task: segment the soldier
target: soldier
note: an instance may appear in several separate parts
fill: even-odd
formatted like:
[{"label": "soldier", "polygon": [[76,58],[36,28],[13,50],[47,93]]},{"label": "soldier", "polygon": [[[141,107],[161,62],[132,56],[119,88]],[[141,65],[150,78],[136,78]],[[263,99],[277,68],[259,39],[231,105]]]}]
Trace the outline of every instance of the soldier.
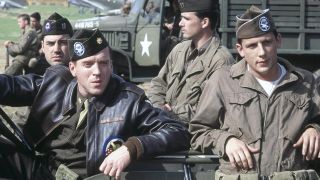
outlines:
[{"label": "soldier", "polygon": [[41,46],[41,50],[42,54],[37,58],[33,61],[29,63],[29,66],[32,67],[32,72],[40,75],[44,73],[47,67],[51,65],[55,65],[59,64],[68,65],[69,57],[67,44],[67,40],[72,36],[73,30],[69,20],[63,17],[57,13],[53,13],[49,18],[45,20],[43,24]]},{"label": "soldier", "polygon": [[194,114],[205,82],[215,70],[220,68],[225,65],[231,64],[235,61],[232,56],[226,48],[221,46],[219,37],[215,30],[219,17],[219,5],[218,1],[208,0],[196,1],[198,0],[181,0],[179,2],[181,14],[181,20],[179,24],[184,38],[188,40],[182,42],[175,46],[174,48],[168,56],[166,61],[159,73],[158,76],[152,79],[150,89],[147,93],[149,98],[154,106],[159,107],[168,111],[172,112],[172,114],[186,123],[190,121]]},{"label": "soldier", "polygon": [[[0,177],[24,179],[49,179],[67,177],[82,178],[102,172],[107,175],[114,176],[119,179],[120,174],[129,163],[135,160],[165,153],[187,149],[189,145],[189,133],[183,125],[169,118],[166,113],[157,108],[153,108],[145,96],[143,91],[134,85],[126,82],[118,76],[112,74],[112,66],[109,45],[100,31],[96,30],[79,30],[68,42],[70,56],[69,69],[75,78],[68,86],[66,90],[61,91],[60,84],[56,84],[57,76],[63,76],[62,71],[54,67],[50,68],[52,74],[51,78],[43,79],[42,84],[46,84],[50,87],[42,86],[42,93],[38,93],[32,82],[34,79],[18,77],[14,81],[9,77],[0,77],[1,93],[0,102],[23,103],[30,101],[34,94],[42,97],[43,101],[38,101],[34,108],[39,112],[37,108],[50,110],[50,106],[47,106],[48,101],[58,102],[61,108],[59,116],[50,116],[40,117],[45,114],[40,114],[25,127],[24,131],[39,156],[24,156],[20,153],[17,157],[26,161],[13,162],[11,152],[5,152],[0,162],[9,162],[4,165],[0,163]],[[14,87],[21,85],[17,82],[25,82],[22,88]],[[20,99],[21,96],[27,96],[27,99]],[[57,112],[49,111],[48,114]],[[53,76],[55,70],[57,74]],[[60,98],[63,93],[64,98]]]},{"label": "soldier", "polygon": [[281,36],[277,31],[271,16],[269,9],[262,10],[252,5],[244,14],[237,16],[236,29],[237,42],[236,47],[239,54],[243,59],[233,66],[222,68],[215,72],[209,80],[201,97],[195,117],[191,120],[189,129],[193,136],[191,142],[192,148],[207,153],[214,153],[220,156],[220,166],[216,173],[215,179],[270,179],[275,180],[292,179],[306,180],[308,179],[320,179],[314,170],[308,170],[308,162],[320,157],[320,125],[319,121],[320,113],[320,98],[315,86],[315,80],[312,73],[295,67],[286,60],[277,56],[277,50],[281,43]]},{"label": "soldier", "polygon": [[38,49],[40,41],[39,40],[36,31],[29,26],[30,22],[30,18],[29,15],[25,14],[19,14],[17,20],[18,18],[18,24],[22,32],[18,42],[6,41],[5,40],[4,45],[7,49],[9,54],[14,58],[11,65],[5,70],[5,73],[9,75],[18,75],[22,74],[25,67],[27,67],[29,62],[30,58],[35,57],[38,53]]},{"label": "soldier", "polygon": [[[39,72],[39,67],[36,67],[38,62],[42,57],[43,60],[43,54],[41,46],[41,43],[39,43],[38,52],[38,53],[36,56],[36,57],[31,58],[28,64],[28,68],[26,69],[27,73],[36,73],[43,74],[44,72],[43,70]],[[35,12],[30,15],[30,24],[31,28],[35,29],[37,33],[38,37],[38,38],[41,42],[42,37],[42,26],[40,20],[41,22],[41,17],[39,13],[37,12]]]},{"label": "soldier", "polygon": [[31,14],[30,17],[30,24],[33,29],[35,29],[38,35],[38,38],[41,39],[42,37],[42,29],[41,20],[41,16],[39,12],[35,12]]},{"label": "soldier", "polygon": [[[43,32],[43,37],[41,42],[43,51],[43,58],[39,59],[38,60],[32,70],[33,73],[41,75],[45,74],[47,68],[51,65],[55,65],[60,64],[67,67],[69,60],[69,55],[68,50],[67,41],[73,34],[73,30],[69,20],[63,17],[57,13],[53,13],[48,19],[44,21]],[[34,119],[38,117],[38,114],[34,112],[35,108],[31,108],[30,114],[28,108],[20,108],[12,115],[12,119],[19,125],[23,125],[27,119]],[[28,106],[34,105],[33,103],[37,104],[37,101],[40,101],[40,98],[33,101],[31,101],[23,105]],[[52,107],[59,107],[59,103],[51,102],[46,105],[50,105]],[[65,69],[65,67],[61,67],[59,68]],[[63,85],[61,85],[61,89],[63,89]],[[46,109],[46,112],[49,111],[49,109]],[[55,113],[49,113],[50,115]],[[9,103],[8,105],[13,105]]]}]

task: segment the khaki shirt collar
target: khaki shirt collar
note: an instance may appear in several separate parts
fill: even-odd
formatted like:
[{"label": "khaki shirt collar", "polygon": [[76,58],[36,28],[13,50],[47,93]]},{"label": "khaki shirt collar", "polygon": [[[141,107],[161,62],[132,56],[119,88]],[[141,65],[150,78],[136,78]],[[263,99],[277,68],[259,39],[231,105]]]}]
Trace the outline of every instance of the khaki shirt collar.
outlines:
[{"label": "khaki shirt collar", "polygon": [[199,56],[204,53],[209,46],[213,37],[212,35],[200,48],[196,49],[194,44],[192,41],[191,46],[191,47],[188,53],[188,55],[195,53],[195,51],[197,52],[197,56]]},{"label": "khaki shirt collar", "polygon": [[[241,82],[240,82],[242,86],[247,87],[252,87],[253,84],[258,84],[256,80],[253,76],[252,74],[247,71],[247,64],[245,60],[243,59],[237,63],[231,66],[230,73],[230,74],[232,78],[236,78],[242,76],[243,76]],[[304,79],[305,77],[305,75],[299,71],[298,70],[296,67],[291,64],[286,60],[284,58],[278,57],[278,62],[286,68],[287,72],[283,79],[279,82],[279,86],[290,82],[296,81],[301,78]]]}]

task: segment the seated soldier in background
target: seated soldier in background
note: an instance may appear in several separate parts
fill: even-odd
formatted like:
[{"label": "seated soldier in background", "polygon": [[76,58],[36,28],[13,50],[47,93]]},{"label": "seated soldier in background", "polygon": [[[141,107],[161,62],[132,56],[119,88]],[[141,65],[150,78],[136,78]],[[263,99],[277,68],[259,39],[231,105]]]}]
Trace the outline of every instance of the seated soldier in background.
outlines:
[{"label": "seated soldier in background", "polygon": [[7,52],[13,57],[14,57],[10,66],[6,68],[5,73],[5,74],[12,75],[19,75],[23,74],[23,70],[27,67],[29,62],[31,58],[36,57],[38,54],[38,50],[40,42],[40,41],[35,30],[34,29],[30,27],[30,18],[28,14],[20,14],[17,18],[18,23],[19,27],[21,30],[21,35],[18,41],[17,42],[9,41],[5,41],[3,45],[7,48]]},{"label": "seated soldier in background", "polygon": [[31,14],[30,17],[30,24],[31,28],[35,29],[38,35],[38,38],[41,39],[42,37],[42,29],[41,20],[41,16],[39,12],[35,12]]}]

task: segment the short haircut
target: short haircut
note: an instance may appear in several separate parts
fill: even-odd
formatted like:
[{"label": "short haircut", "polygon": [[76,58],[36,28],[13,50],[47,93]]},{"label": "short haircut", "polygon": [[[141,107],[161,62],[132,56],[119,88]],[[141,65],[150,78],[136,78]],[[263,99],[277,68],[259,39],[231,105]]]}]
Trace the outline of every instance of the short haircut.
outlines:
[{"label": "short haircut", "polygon": [[30,16],[27,14],[20,14],[16,17],[19,19],[22,18],[23,20],[28,22],[29,25],[30,23]]},{"label": "short haircut", "polygon": [[217,28],[219,26],[220,20],[220,12],[216,11],[211,11],[209,12],[195,12],[196,16],[201,19],[205,18],[206,16],[209,20],[211,25],[211,29],[213,30]]}]

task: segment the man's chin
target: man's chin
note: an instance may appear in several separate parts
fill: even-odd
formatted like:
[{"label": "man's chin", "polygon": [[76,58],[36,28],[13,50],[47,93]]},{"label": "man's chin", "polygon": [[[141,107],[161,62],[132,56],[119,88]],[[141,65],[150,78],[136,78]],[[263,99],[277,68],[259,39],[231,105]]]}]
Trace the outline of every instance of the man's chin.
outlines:
[{"label": "man's chin", "polygon": [[51,61],[51,65],[58,65],[63,64],[63,61],[59,60],[60,61],[56,60],[55,61]]}]

